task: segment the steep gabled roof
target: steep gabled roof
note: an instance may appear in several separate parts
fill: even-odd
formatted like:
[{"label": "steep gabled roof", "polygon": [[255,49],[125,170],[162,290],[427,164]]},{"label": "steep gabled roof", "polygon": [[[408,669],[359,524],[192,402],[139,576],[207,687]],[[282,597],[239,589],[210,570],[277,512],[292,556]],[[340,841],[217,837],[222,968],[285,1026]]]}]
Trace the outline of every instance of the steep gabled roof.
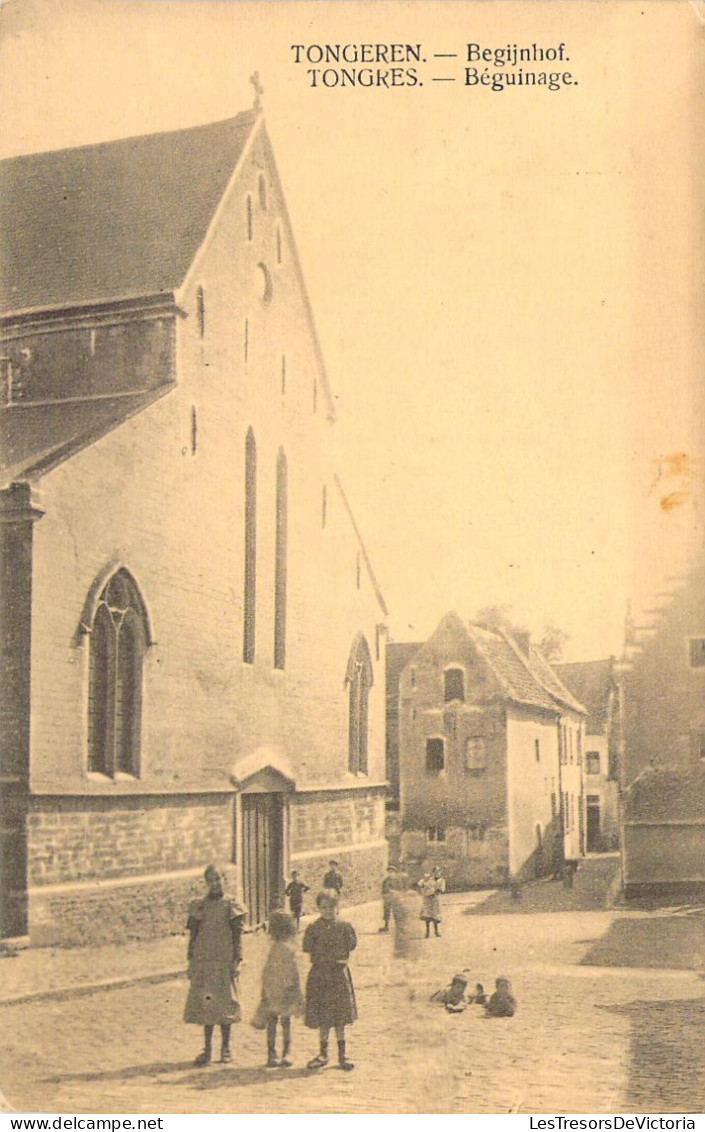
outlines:
[{"label": "steep gabled roof", "polygon": [[186,129],[7,159],[0,163],[0,318],[16,312],[63,307],[176,290],[183,281],[217,209],[259,116],[252,110],[227,120]]},{"label": "steep gabled roof", "polygon": [[587,730],[588,734],[602,734],[606,730],[609,705],[610,692],[614,684],[613,659],[584,662],[562,663],[554,666],[554,670],[562,681],[580,701],[588,711]]},{"label": "steep gabled roof", "polygon": [[546,690],[559,704],[583,715],[587,714],[586,709],[571,693],[562,682],[539,648],[532,645],[528,651],[528,662],[532,672]]},{"label": "steep gabled roof", "polygon": [[479,652],[488,664],[508,699],[524,705],[557,711],[556,704],[532,671],[526,658],[516,644],[503,632],[481,626],[471,622],[465,622],[466,631]]},{"label": "steep gabled roof", "polygon": [[395,695],[398,691],[401,674],[422,646],[424,642],[391,642],[387,644],[386,655],[386,685],[388,694]]}]

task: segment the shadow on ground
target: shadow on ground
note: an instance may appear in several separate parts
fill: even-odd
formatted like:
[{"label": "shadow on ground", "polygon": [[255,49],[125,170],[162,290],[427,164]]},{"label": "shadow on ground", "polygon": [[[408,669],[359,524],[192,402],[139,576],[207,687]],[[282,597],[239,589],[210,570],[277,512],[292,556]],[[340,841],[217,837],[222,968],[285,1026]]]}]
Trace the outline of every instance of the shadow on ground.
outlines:
[{"label": "shadow on ground", "polygon": [[565,887],[562,881],[546,879],[522,886],[517,899],[507,890],[499,890],[482,902],[465,910],[464,915],[530,914],[581,911],[601,911],[611,907],[614,893],[619,881],[619,858],[613,855],[602,858],[592,858],[579,868],[573,879],[573,887]]},{"label": "shadow on ground", "polygon": [[215,1064],[194,1072],[193,1060],[177,1062],[159,1062],[142,1065],[129,1066],[118,1070],[54,1075],[45,1079],[49,1084],[64,1084],[68,1082],[94,1082],[117,1081],[139,1078],[155,1078],[189,1070],[189,1074],[179,1078],[179,1084],[206,1090],[224,1087],[242,1086],[280,1079],[284,1077],[288,1079],[310,1076],[316,1071],[303,1067],[290,1069],[270,1070],[260,1067],[225,1067]]},{"label": "shadow on ground", "polygon": [[703,1056],[702,1037],[705,1025],[705,999],[680,1001],[638,1001],[624,1005],[602,1006],[597,1008],[628,1018],[631,1024],[628,1079],[623,1112],[694,1113],[702,1112],[705,1107],[705,1075],[703,1071]]},{"label": "shadow on ground", "polygon": [[689,915],[659,915],[652,918],[622,918],[614,920],[605,935],[595,943],[581,961],[581,965],[616,967],[697,969],[705,969],[705,910],[700,909]]}]

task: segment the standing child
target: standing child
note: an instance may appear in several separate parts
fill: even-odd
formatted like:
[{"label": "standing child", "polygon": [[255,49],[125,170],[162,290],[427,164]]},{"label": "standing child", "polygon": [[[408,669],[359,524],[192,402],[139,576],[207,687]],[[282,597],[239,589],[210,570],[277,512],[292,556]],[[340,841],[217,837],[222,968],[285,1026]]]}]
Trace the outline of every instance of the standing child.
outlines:
[{"label": "standing child", "polygon": [[205,1066],[211,1061],[213,1027],[218,1024],[221,1029],[221,1063],[231,1062],[230,1043],[231,1024],[241,1021],[241,1010],[235,994],[237,986],[236,981],[242,957],[241,937],[245,911],[237,902],[224,896],[226,882],[223,869],[212,863],[204,873],[208,892],[206,897],[192,902],[189,907],[187,927],[190,932],[188,950],[190,987],[185,1009],[184,1021],[204,1026],[205,1036],[204,1050],[195,1060],[195,1066]]},{"label": "standing child", "polygon": [[[262,975],[261,999],[252,1022],[254,1028],[267,1030],[267,1068],[289,1068],[292,1063],[289,1059],[291,1044],[291,1017],[302,1014],[303,1002],[297,965],[292,945],[297,929],[293,917],[282,911],[275,911],[270,915],[269,932],[272,941]],[[276,1052],[277,1020],[281,1021],[283,1040],[282,1059],[278,1062]]]},{"label": "standing child", "polygon": [[332,859],[329,862],[329,869],[323,879],[323,888],[334,890],[340,898],[343,887],[343,877],[339,869],[338,860]]},{"label": "standing child", "polygon": [[431,925],[433,924],[436,938],[440,936],[441,911],[440,906],[440,895],[445,892],[446,884],[440,868],[435,867],[431,876],[427,872],[418,885],[423,898],[420,917],[426,923],[426,938],[429,938]]},{"label": "standing child", "polygon": [[295,921],[297,933],[299,930],[303,904],[303,893],[309,890],[309,886],[299,880],[299,875],[296,870],[292,870],[292,878],[285,890],[285,895],[288,897],[291,914]]},{"label": "standing child", "polygon": [[354,1064],[346,1058],[345,1027],[356,1021],[357,1013],[353,984],[347,963],[350,953],[357,945],[356,934],[351,924],[338,920],[339,895],[334,889],[325,889],[317,895],[316,903],[321,917],[309,925],[304,933],[303,948],[311,957],[311,967],[307,982],[305,1024],[310,1028],[320,1030],[320,1053],[308,1063],[308,1068],[321,1068],[328,1063],[328,1046],[330,1029],[335,1028],[338,1048],[338,1064],[342,1070],[353,1070]]}]

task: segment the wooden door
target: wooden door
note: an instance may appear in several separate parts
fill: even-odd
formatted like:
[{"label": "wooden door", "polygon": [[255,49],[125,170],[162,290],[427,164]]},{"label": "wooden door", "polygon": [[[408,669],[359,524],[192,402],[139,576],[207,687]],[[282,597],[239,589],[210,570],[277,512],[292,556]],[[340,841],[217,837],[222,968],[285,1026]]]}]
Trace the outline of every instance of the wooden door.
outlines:
[{"label": "wooden door", "polygon": [[587,801],[587,851],[592,852],[599,851],[601,846],[600,825],[600,800],[599,796],[588,796]]},{"label": "wooden door", "polygon": [[255,927],[266,923],[272,910],[281,905],[283,893],[283,796],[278,793],[244,793],[242,798],[243,874],[244,898],[250,926]]}]

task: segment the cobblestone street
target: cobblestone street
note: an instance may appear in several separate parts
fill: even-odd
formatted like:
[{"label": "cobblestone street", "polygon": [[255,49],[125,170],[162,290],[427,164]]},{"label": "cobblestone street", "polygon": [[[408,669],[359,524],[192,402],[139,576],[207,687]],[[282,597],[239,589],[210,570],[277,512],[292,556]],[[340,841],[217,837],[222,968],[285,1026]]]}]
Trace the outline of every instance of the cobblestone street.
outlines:
[{"label": "cobblestone street", "polygon": [[[449,895],[444,907],[443,938],[420,941],[421,959],[411,967],[393,959],[391,937],[377,934],[379,909],[367,907],[347,912],[359,931],[359,945],[352,966],[361,1017],[349,1032],[348,1051],[357,1066],[349,1075],[332,1068],[310,1073],[304,1065],[317,1050],[316,1035],[299,1021],[294,1026],[294,1067],[289,1070],[264,1070],[264,1036],[247,1024],[258,998],[258,977],[267,942],[262,935],[246,938],[242,988],[245,1023],[233,1029],[234,1064],[198,1070],[191,1063],[201,1046],[201,1031],[182,1023],[186,978],[97,991],[80,997],[3,1006],[3,1088],[8,1101],[17,1110],[69,1112],[236,1113],[310,1112],[453,1113],[536,1112],[540,1113],[699,1112],[705,1107],[701,1049],[705,1012],[704,983],[699,971],[596,967],[579,965],[616,920],[646,914],[608,911],[472,914],[483,893]],[[498,973],[510,977],[520,1007],[514,1019],[486,1019],[481,1008],[471,1006],[461,1015],[449,1015],[428,1000],[430,993],[463,966],[489,989]]]}]

